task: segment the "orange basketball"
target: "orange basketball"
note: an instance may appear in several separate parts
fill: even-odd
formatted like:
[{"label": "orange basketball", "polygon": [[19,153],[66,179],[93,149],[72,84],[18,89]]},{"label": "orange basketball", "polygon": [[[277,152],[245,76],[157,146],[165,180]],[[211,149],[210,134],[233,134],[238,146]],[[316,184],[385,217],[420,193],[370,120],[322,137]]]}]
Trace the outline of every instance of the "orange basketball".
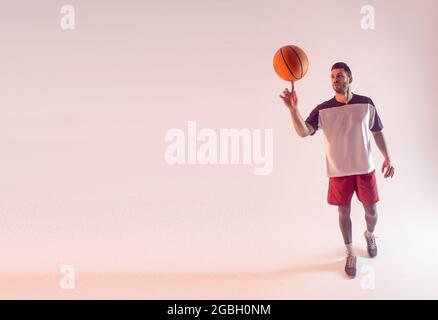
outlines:
[{"label": "orange basketball", "polygon": [[295,81],[299,80],[304,77],[307,72],[308,68],[308,59],[306,53],[300,48],[294,45],[287,45],[279,49],[275,54],[273,61],[274,70],[281,79],[288,81]]}]

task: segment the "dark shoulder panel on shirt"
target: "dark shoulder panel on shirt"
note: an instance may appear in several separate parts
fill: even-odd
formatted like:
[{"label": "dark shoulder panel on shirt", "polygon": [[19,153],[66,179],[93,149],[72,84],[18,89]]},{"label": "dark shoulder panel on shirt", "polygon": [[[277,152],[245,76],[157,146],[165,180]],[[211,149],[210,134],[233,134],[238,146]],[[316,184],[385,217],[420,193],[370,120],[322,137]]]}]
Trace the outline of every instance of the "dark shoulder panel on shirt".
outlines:
[{"label": "dark shoulder panel on shirt", "polygon": [[307,123],[312,126],[314,130],[312,134],[311,135],[315,134],[315,133],[318,129],[319,115],[319,111],[323,109],[334,107],[336,106],[336,101],[334,97],[333,98],[317,105],[311,112],[305,121]]},{"label": "dark shoulder panel on shirt", "polygon": [[336,101],[334,97],[330,99],[319,104],[314,110],[320,110],[324,109],[338,106],[339,103]]},{"label": "dark shoulder panel on shirt", "polygon": [[367,96],[360,95],[356,94],[354,94],[352,99],[349,103],[349,104],[362,103],[370,104],[374,106],[374,104],[372,100]]}]

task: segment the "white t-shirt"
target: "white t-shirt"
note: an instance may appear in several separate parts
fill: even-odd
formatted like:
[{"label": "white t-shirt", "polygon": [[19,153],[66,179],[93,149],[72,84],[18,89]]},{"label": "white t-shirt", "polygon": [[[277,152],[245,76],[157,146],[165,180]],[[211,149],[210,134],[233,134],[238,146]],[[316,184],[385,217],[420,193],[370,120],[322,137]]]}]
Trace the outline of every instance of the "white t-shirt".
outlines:
[{"label": "white t-shirt", "polygon": [[358,95],[354,95],[348,104],[344,104],[337,101],[333,98],[319,105],[314,109],[306,120],[315,130],[322,129],[324,137],[327,173],[328,177],[336,177],[370,173],[375,169],[375,166],[371,151],[371,131],[381,131],[383,126],[371,99],[367,97]]}]

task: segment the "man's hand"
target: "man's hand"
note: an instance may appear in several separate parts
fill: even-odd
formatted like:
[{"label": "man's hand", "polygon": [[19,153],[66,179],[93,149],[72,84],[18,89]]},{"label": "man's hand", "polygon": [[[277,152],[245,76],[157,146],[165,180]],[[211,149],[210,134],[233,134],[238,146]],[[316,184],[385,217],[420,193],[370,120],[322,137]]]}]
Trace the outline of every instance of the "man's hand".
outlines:
[{"label": "man's hand", "polygon": [[280,95],[286,107],[291,110],[291,111],[296,109],[297,107],[298,101],[296,93],[294,89],[294,83],[295,82],[291,81],[291,91],[289,91],[286,87],[284,91],[283,90],[283,95]]},{"label": "man's hand", "polygon": [[[392,178],[395,172],[395,168],[392,165],[390,160],[389,159],[385,159],[382,166],[382,174],[385,171],[384,175],[384,179],[385,178],[391,177]],[[385,170],[386,169],[386,172]]]}]

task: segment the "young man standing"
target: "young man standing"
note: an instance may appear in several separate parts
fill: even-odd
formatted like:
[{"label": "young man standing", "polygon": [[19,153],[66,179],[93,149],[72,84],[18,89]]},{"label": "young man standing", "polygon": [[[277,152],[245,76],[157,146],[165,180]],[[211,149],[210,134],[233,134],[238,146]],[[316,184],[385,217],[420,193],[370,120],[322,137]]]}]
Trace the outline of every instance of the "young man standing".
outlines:
[{"label": "young man standing", "polygon": [[333,65],[331,71],[331,81],[335,94],[333,98],[318,105],[310,114],[304,122],[298,110],[298,99],[292,82],[292,93],[286,88],[280,96],[286,106],[290,111],[294,128],[299,136],[304,137],[314,134],[318,129],[322,129],[324,138],[326,158],[327,174],[329,178],[329,184],[327,200],[329,204],[337,206],[339,214],[339,223],[346,248],[347,255],[345,269],[348,276],[355,277],[356,273],[356,257],[352,245],[352,226],[350,217],[351,201],[354,191],[364,207],[367,229],[364,234],[367,244],[367,250],[370,257],[375,257],[377,253],[377,247],[375,237],[373,233],[377,222],[377,209],[376,204],[379,200],[375,175],[375,167],[371,152],[371,133],[384,158],[382,169],[385,178],[393,177],[394,171],[382,130],[383,126],[372,100],[368,97],[351,93],[352,74],[349,66],[341,61]]}]

